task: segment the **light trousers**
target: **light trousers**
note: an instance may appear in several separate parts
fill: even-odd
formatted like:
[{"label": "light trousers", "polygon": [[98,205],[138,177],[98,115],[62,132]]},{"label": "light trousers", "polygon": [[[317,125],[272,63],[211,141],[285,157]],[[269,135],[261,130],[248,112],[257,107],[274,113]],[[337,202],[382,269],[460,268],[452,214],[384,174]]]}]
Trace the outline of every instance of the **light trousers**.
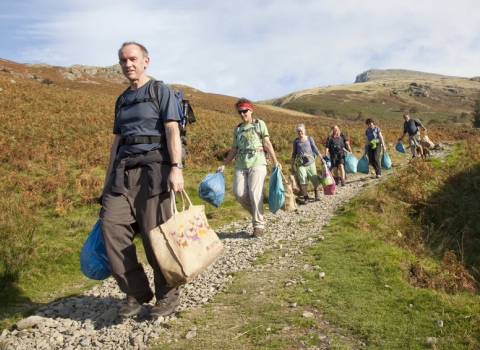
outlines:
[{"label": "light trousers", "polygon": [[252,215],[252,224],[254,228],[265,228],[263,202],[264,197],[263,192],[264,181],[266,177],[267,169],[265,165],[260,166],[255,166],[251,168],[235,168],[233,190],[235,197],[242,207]]}]

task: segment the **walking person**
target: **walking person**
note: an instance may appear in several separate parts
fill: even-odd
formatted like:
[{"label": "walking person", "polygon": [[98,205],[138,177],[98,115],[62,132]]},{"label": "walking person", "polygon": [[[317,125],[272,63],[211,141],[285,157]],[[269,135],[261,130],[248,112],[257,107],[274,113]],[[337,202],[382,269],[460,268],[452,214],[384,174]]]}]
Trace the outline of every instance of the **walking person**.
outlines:
[{"label": "walking person", "polygon": [[425,133],[428,130],[416,119],[412,119],[408,114],[404,114],[403,117],[405,121],[404,124],[404,128],[403,135],[397,141],[402,141],[407,132],[409,136],[409,144],[411,149],[412,155],[413,160],[416,156],[417,146],[420,151],[420,156],[423,157],[423,150],[420,144],[420,132],[419,127],[423,127],[422,128]]},{"label": "walking person", "polygon": [[271,144],[268,131],[264,121],[253,118],[253,103],[243,97],[236,102],[235,107],[242,121],[234,130],[233,137],[232,146],[226,158],[217,171],[223,172],[225,167],[236,157],[234,176],[233,192],[237,200],[245,210],[246,210],[252,215],[253,237],[257,238],[263,236],[265,232],[265,226],[263,204],[263,187],[267,172],[267,160],[266,155],[268,154],[274,165],[281,167],[277,160],[272,144]]},{"label": "walking person", "polygon": [[350,150],[348,141],[345,135],[341,133],[339,128],[337,125],[333,125],[330,129],[330,133],[326,143],[326,149],[325,153],[329,153],[332,165],[332,170],[336,185],[345,186],[345,171],[344,167],[345,161],[345,152]]},{"label": "walking person", "polygon": [[316,156],[318,156],[324,164],[325,162],[312,137],[306,135],[305,124],[296,124],[296,130],[298,136],[293,143],[293,148],[290,165],[291,165],[291,172],[297,175],[300,183],[300,187],[303,198],[301,198],[301,204],[307,204],[309,199],[308,190],[308,181],[309,179],[314,187],[315,201],[320,201],[320,192],[317,187],[321,184],[321,180],[317,174],[317,171],[315,161]]},{"label": "walking person", "polygon": [[365,133],[366,139],[365,148],[369,162],[375,170],[376,178],[381,177],[381,169],[380,154],[381,150],[386,153],[386,148],[383,136],[379,127],[374,125],[374,119],[368,118],[365,122],[367,126]]},{"label": "walking person", "polygon": [[182,171],[182,147],[179,125],[181,117],[177,108],[177,103],[173,90],[163,83],[158,85],[158,99],[160,111],[150,99],[149,88],[153,82],[147,75],[146,70],[150,61],[147,50],[143,45],[133,42],[128,42],[123,44],[118,53],[120,66],[130,85],[117,101],[113,127],[114,140],[110,152],[110,158],[102,198],[102,208],[100,216],[101,229],[112,273],[120,288],[126,295],[126,303],[118,311],[119,317],[132,317],[140,313],[143,304],[152,300],[154,295],[142,265],[138,261],[133,238],[140,233],[147,259],[153,270],[156,302],[150,313],[152,317],[168,316],[174,311],[180,300],[179,287],[169,287],[155,258],[147,233],[172,217],[170,191],[179,192],[185,187]]}]

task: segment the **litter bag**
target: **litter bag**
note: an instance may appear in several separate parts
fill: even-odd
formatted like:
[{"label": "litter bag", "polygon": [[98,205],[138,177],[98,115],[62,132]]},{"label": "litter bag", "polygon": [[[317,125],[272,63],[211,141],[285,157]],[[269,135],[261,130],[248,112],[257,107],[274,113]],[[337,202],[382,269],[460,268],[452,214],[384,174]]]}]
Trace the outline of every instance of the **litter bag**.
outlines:
[{"label": "litter bag", "polygon": [[330,170],[332,169],[332,165],[330,157],[329,157],[325,155],[321,157],[325,160],[325,161],[328,168]]},{"label": "litter bag", "polygon": [[283,205],[285,200],[285,192],[284,187],[282,181],[282,176],[280,167],[274,167],[269,181],[269,197],[268,201],[270,213],[271,211],[274,215]]},{"label": "litter bag", "polygon": [[386,152],[383,152],[381,160],[381,167],[384,169],[391,169],[392,165],[390,158]]},{"label": "litter bag", "polygon": [[335,181],[328,168],[326,164],[322,164],[322,183],[325,195],[333,195],[335,191],[336,185],[335,186]]},{"label": "litter bag", "polygon": [[366,153],[364,153],[362,157],[358,162],[357,166],[357,170],[358,172],[368,174],[369,172],[369,164],[368,159],[366,155]]},{"label": "litter bag", "polygon": [[111,274],[111,272],[100,228],[100,220],[98,220],[94,226],[81,250],[80,263],[81,270],[86,277],[96,280],[102,280],[108,278]]},{"label": "litter bag", "polygon": [[218,208],[224,198],[225,192],[225,183],[223,174],[220,172],[213,174],[207,174],[200,184],[198,191],[200,198],[213,205]]},{"label": "litter bag", "polygon": [[403,145],[400,141],[398,141],[395,147],[396,150],[401,153],[406,153],[406,151]]},{"label": "litter bag", "polygon": [[355,174],[357,171],[358,160],[352,153],[348,152],[345,155],[345,169],[346,173],[350,173]]},{"label": "litter bag", "polygon": [[284,202],[284,203],[281,208],[283,210],[287,212],[293,211],[297,208],[295,199],[295,195],[293,189],[293,185],[294,182],[295,184],[295,179],[293,178],[293,183],[292,182],[291,178],[290,181],[284,177],[282,172],[283,185],[285,193]]}]

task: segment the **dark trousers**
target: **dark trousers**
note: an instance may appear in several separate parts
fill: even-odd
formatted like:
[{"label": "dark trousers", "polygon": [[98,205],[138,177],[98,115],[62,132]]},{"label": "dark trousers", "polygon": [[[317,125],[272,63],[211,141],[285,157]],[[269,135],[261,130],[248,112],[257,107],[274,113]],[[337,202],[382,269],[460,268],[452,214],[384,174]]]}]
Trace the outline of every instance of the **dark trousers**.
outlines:
[{"label": "dark trousers", "polygon": [[[149,282],[142,265],[137,260],[136,248],[132,241],[138,232],[141,236],[147,259],[153,270],[154,275],[155,295],[157,299],[167,298],[179,292],[179,288],[169,288],[154,255],[148,236],[148,232],[170,218],[172,214],[170,194],[166,192],[152,197],[149,196],[149,187],[150,183],[148,167],[143,167],[126,170],[124,178],[125,190],[124,194],[113,193],[111,189],[113,180],[115,176],[114,170],[105,187],[103,194],[103,208],[100,216],[101,222],[101,229],[112,273],[122,291],[138,300],[151,293]],[[169,168],[158,164],[163,176],[168,176]]]},{"label": "dark trousers", "polygon": [[380,157],[381,147],[378,143],[376,147],[377,148],[374,149],[373,150],[369,144],[367,151],[367,156],[369,160],[369,162],[373,167],[375,171],[376,175],[381,175],[381,168]]}]

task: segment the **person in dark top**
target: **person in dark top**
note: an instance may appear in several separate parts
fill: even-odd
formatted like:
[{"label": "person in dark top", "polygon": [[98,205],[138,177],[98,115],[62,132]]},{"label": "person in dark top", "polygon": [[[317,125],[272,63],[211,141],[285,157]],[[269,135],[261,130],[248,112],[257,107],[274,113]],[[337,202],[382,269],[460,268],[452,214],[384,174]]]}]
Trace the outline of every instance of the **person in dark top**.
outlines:
[{"label": "person in dark top", "polygon": [[381,177],[381,173],[380,152],[383,148],[383,152],[386,152],[386,148],[383,136],[379,127],[374,125],[374,120],[369,117],[366,121],[367,128],[365,132],[366,140],[365,147],[370,164],[374,167],[375,173],[377,178]]},{"label": "person in dark top", "polygon": [[142,265],[138,261],[135,246],[132,241],[137,233],[141,236],[147,259],[153,270],[156,302],[151,311],[151,317],[167,316],[172,313],[179,304],[179,288],[168,286],[154,255],[148,236],[149,231],[168,220],[172,216],[170,191],[179,192],[185,187],[182,171],[182,148],[179,125],[181,119],[173,91],[165,84],[158,85],[159,111],[153,102],[141,100],[150,98],[149,87],[153,82],[147,75],[146,70],[150,61],[146,47],[134,42],[128,42],[123,44],[118,53],[119,61],[123,73],[131,85],[119,98],[122,102],[114,118],[113,132],[115,136],[110,152],[110,158],[102,198],[102,208],[100,216],[101,229],[112,273],[120,288],[126,295],[126,303],[118,310],[118,316],[127,318],[139,314],[143,304],[151,301],[154,295]]},{"label": "person in dark top", "polygon": [[348,140],[346,136],[340,132],[339,126],[335,125],[331,127],[329,136],[326,143],[326,149],[325,153],[329,153],[332,165],[333,176],[335,180],[336,185],[340,185],[340,182],[343,187],[345,184],[345,171],[344,167],[345,161],[345,152],[350,151],[350,148]]},{"label": "person in dark top", "polygon": [[[406,113],[403,117],[405,121],[404,124],[404,128],[403,135],[397,140],[399,141],[403,140],[404,136],[408,133],[409,137],[409,143],[411,150],[412,154],[412,158],[416,158],[416,150],[418,146],[420,146],[420,131],[418,127],[422,127],[424,132],[428,131],[417,119],[413,119]],[[423,151],[421,146],[419,147],[421,154],[419,155],[423,157]]]}]

